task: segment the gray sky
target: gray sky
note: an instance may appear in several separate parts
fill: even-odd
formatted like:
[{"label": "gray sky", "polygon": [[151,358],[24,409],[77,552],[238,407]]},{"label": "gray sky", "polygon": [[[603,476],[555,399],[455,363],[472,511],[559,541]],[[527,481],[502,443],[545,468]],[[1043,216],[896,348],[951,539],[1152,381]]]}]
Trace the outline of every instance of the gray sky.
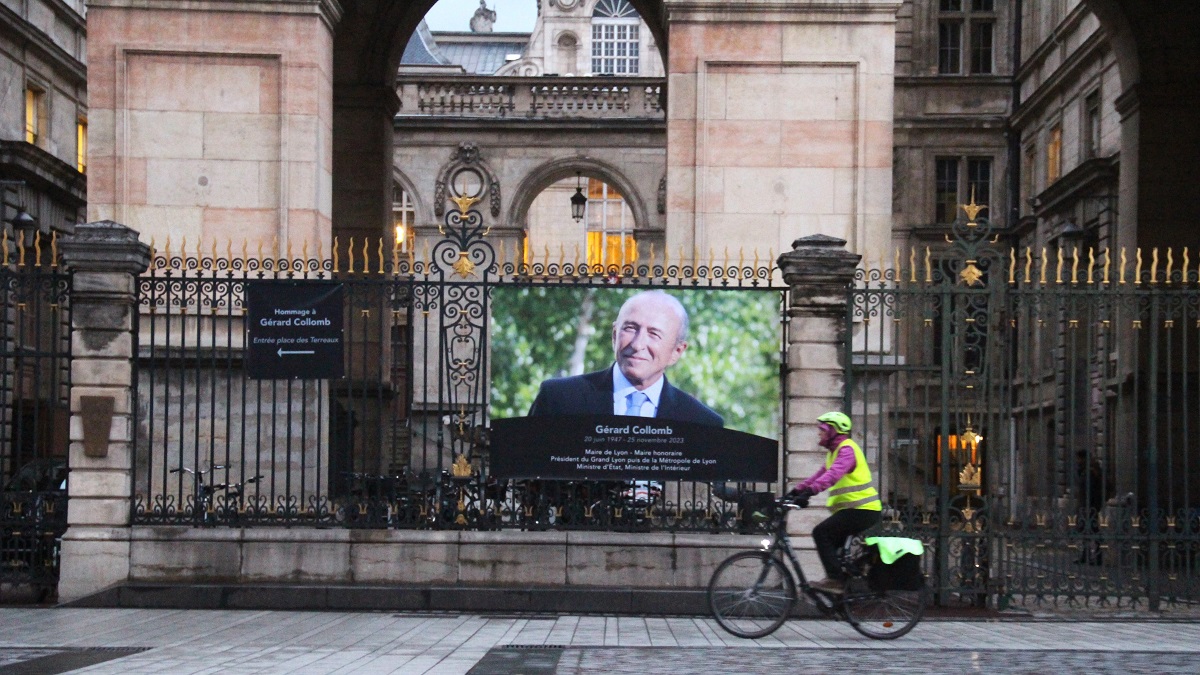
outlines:
[{"label": "gray sky", "polygon": [[[537,10],[536,0],[486,0],[488,8],[497,12],[497,18],[493,29],[498,32],[531,32],[536,18]],[[479,5],[479,0],[440,0],[428,13],[425,18],[432,31],[468,31],[470,20]]]}]

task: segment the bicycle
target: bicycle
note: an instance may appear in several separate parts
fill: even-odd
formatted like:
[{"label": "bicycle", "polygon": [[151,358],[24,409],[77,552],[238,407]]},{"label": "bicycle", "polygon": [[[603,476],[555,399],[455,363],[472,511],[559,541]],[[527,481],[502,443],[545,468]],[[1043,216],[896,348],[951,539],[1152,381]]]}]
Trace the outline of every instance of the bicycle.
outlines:
[{"label": "bicycle", "polygon": [[[786,510],[804,508],[783,499],[777,499],[772,514],[772,536],[763,540],[762,550],[739,552],[729,557],[718,566],[711,579],[707,594],[709,607],[720,626],[735,636],[752,639],[768,636],[784,624],[798,599],[796,578],[800,589],[823,615],[845,619],[859,633],[872,639],[894,639],[905,635],[920,621],[928,600],[928,592],[922,581],[919,590],[888,590],[880,581],[880,563],[872,552],[862,545],[861,537],[850,537],[842,553],[842,566],[848,580],[843,594],[828,593],[810,586],[793,549],[786,528]],[[791,564],[791,572],[783,561],[784,556]]]},{"label": "bicycle", "polygon": [[[264,478],[261,474],[237,483],[213,483],[215,472],[227,468],[223,465],[212,465],[208,470],[197,471],[187,467],[179,467],[169,470],[171,474],[179,473],[191,475],[194,482],[193,491],[192,516],[196,525],[215,525],[218,520],[218,511],[230,513],[236,521],[237,508],[242,502],[244,488]],[[220,505],[214,503],[218,491],[225,491]],[[208,483],[204,480],[205,473],[210,476]]]}]

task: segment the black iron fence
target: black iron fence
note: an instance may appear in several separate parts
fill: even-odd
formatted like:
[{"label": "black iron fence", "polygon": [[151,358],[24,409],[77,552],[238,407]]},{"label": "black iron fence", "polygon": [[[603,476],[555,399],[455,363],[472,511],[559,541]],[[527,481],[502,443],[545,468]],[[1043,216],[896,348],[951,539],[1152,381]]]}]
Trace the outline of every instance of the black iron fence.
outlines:
[{"label": "black iron fence", "polygon": [[1114,251],[1068,246],[1038,251],[1003,247],[985,220],[956,223],[954,241],[942,251],[912,249],[895,255],[888,269],[863,271],[848,297],[848,401],[890,508],[884,526],[919,536],[927,543],[926,570],[944,602],[1152,607],[1200,599],[1200,445],[1192,438],[1200,423],[1200,272],[1186,250]]},{"label": "black iron fence", "polygon": [[[767,326],[765,335],[721,335],[722,326],[693,323],[689,350],[700,353],[718,343],[753,350],[767,376],[725,398],[758,397],[726,404],[727,416],[757,426],[745,430],[781,439],[782,289],[772,283],[771,255],[739,254],[699,265],[674,262],[662,251],[631,249],[625,265],[590,265],[561,251],[557,262],[529,259],[516,244],[494,246],[476,211],[449,213],[443,238],[422,251],[398,249],[382,241],[334,243],[329,255],[265,257],[226,242],[224,255],[167,246],[155,251],[150,269],[139,281],[133,521],[139,524],[249,526],[294,525],[387,528],[690,530],[720,532],[756,528],[747,509],[754,499],[732,495],[735,486],[687,482],[500,480],[490,475],[488,427],[492,418],[524,415],[539,378],[562,374],[545,365],[542,351],[561,348],[575,372],[584,362],[602,364],[585,338],[598,333],[603,341],[613,317],[600,315],[607,293],[662,288],[696,306],[731,304],[739,314],[733,318]],[[279,279],[337,281],[343,290],[344,378],[255,380],[246,377],[246,289],[249,284]],[[715,380],[714,391],[737,386],[702,368],[690,353],[668,375]],[[544,323],[565,328],[532,341],[520,330]],[[774,492],[772,484],[736,486],[748,492]],[[559,311],[553,322],[521,313]]]},{"label": "black iron fence", "polygon": [[70,377],[70,297],[72,278],[57,265],[57,238],[48,239],[36,234],[11,239],[7,231],[0,235],[0,349],[4,377],[0,382],[0,583],[29,584],[48,592],[56,586],[59,566],[59,542],[66,528],[66,491]]}]

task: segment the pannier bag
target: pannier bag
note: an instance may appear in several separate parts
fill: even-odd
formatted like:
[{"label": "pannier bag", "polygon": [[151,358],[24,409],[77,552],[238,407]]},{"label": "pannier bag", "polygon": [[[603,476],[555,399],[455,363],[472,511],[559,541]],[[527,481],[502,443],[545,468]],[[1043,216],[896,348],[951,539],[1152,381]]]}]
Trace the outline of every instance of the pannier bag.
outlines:
[{"label": "pannier bag", "polygon": [[921,556],[924,551],[923,543],[915,539],[896,537],[869,537],[864,540],[864,544],[875,552],[871,555],[872,562],[867,575],[868,585],[873,591],[916,591],[924,588],[925,580],[921,568]]}]

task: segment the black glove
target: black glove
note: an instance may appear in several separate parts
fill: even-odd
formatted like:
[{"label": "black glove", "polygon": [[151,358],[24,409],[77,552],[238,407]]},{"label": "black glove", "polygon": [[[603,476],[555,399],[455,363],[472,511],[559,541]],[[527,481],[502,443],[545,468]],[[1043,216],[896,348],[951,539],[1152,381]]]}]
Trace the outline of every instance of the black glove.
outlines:
[{"label": "black glove", "polygon": [[807,508],[810,499],[814,494],[813,490],[807,488],[794,488],[785,495],[785,499],[794,503],[803,508]]}]

